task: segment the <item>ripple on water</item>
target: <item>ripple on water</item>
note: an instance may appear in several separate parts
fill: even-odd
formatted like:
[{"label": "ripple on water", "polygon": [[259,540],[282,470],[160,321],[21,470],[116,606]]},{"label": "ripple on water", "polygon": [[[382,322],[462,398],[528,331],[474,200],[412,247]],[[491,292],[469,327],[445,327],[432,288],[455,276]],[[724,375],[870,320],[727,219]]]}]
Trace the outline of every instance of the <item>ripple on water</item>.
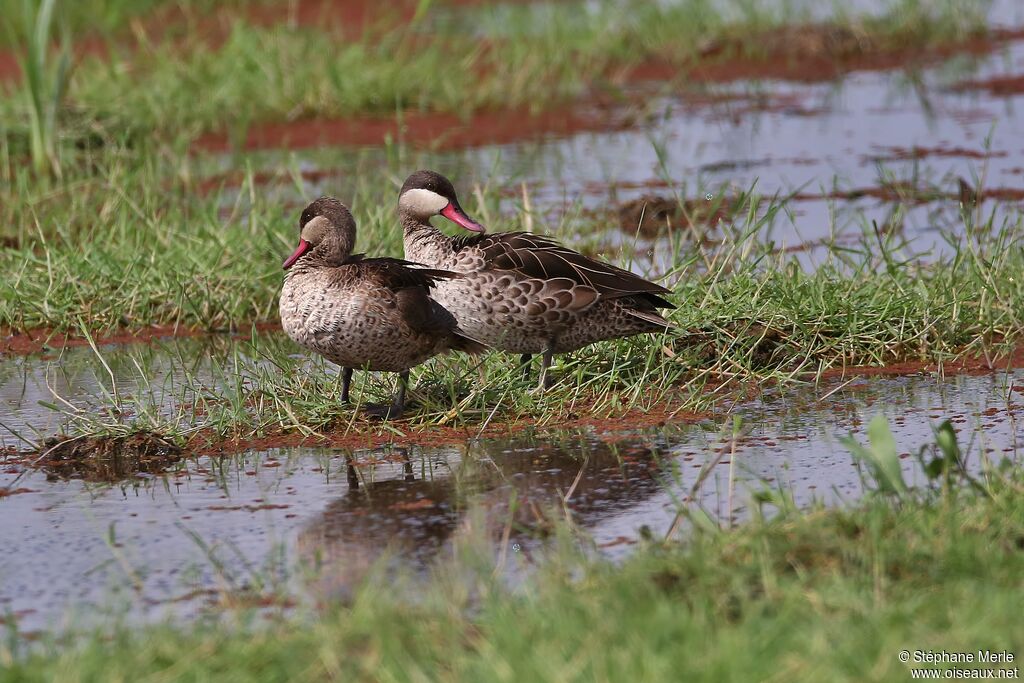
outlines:
[{"label": "ripple on water", "polygon": [[[28,630],[57,626],[70,609],[86,619],[121,601],[133,606],[132,618],[151,619],[168,614],[191,617],[227,586],[239,592],[259,578],[292,595],[344,595],[386,548],[396,564],[420,570],[461,543],[483,539],[504,556],[511,572],[540,548],[551,510],[566,496],[573,519],[609,557],[627,555],[644,527],[663,535],[676,517],[676,500],[689,498],[719,519],[742,519],[751,513],[751,492],[767,486],[790,490],[798,503],[854,501],[862,492],[860,478],[838,437],[852,432],[862,438],[866,423],[879,412],[888,418],[900,447],[908,454],[932,439],[932,428],[946,418],[952,420],[977,469],[983,459],[1017,458],[1024,441],[1024,370],[969,376],[864,377],[846,383],[766,392],[760,399],[733,407],[744,426],[740,438],[730,441],[731,419],[714,422],[623,434],[570,434],[548,439],[487,440],[443,448],[394,447],[369,451],[301,448],[273,449],[220,459],[192,458],[166,475],[131,479],[116,485],[97,485],[78,480],[48,480],[47,474],[4,465],[0,487],[16,480],[21,493],[0,498],[5,523],[0,532],[0,602]],[[316,579],[288,570],[298,563],[320,564]],[[908,478],[921,481],[913,457],[902,460]],[[706,464],[716,462],[699,488],[694,488]]]}]

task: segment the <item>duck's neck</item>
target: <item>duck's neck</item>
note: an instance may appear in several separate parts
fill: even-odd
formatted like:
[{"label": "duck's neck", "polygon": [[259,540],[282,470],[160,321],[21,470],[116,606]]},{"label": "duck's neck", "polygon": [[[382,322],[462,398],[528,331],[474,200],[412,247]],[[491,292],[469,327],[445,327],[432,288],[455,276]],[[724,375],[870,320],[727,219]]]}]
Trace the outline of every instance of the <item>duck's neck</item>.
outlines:
[{"label": "duck's neck", "polygon": [[401,211],[400,218],[404,233],[404,250],[406,260],[434,267],[447,267],[446,261],[452,257],[452,238],[445,235],[424,219],[417,218]]}]

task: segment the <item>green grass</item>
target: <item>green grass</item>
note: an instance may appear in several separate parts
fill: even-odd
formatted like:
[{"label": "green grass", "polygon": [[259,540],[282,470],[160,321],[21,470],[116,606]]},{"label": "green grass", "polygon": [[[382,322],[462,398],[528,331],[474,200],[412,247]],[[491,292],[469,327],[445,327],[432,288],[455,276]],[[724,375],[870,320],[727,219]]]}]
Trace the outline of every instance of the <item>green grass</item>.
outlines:
[{"label": "green grass", "polygon": [[[72,106],[101,121],[117,115],[125,127],[154,131],[165,140],[212,130],[227,130],[237,135],[253,122],[318,116],[391,115],[400,110],[444,111],[467,115],[480,108],[518,106],[539,109],[576,98],[593,87],[606,88],[615,71],[650,59],[680,65],[698,58],[701,48],[716,40],[747,56],[762,56],[771,40],[743,40],[804,19],[805,13],[788,9],[769,10],[748,1],[685,0],[675,4],[601,2],[584,9],[581,3],[541,7],[506,5],[456,11],[452,21],[433,20],[430,9],[418,21],[378,35],[340,38],[315,26],[261,27],[238,21],[225,44],[211,47],[201,34],[132,51],[114,50],[110,59],[88,59],[77,68],[69,94]],[[983,29],[984,3],[965,9],[938,1],[897,0],[879,17],[840,17],[841,26],[879,51],[948,43]],[[469,25],[491,34],[485,48],[467,34]],[[17,117],[8,106],[0,109],[0,117]]]},{"label": "green grass", "polygon": [[[545,104],[570,96],[607,68],[650,58],[687,59],[700,37],[726,37],[747,28],[763,30],[803,15],[760,11],[755,3],[737,1],[728,8],[694,0],[667,7],[641,2],[626,17],[615,3],[599,3],[592,8],[515,6],[452,10],[377,38],[343,42],[316,29],[256,28],[242,23],[220,50],[213,52],[193,35],[189,51],[160,44],[131,56],[79,66],[59,129],[62,176],[39,174],[22,164],[27,149],[14,134],[0,137],[0,328],[98,334],[159,324],[220,331],[276,319],[281,259],[294,248],[296,217],[306,190],[295,159],[277,166],[296,180],[285,202],[249,177],[238,190],[200,187],[212,167],[247,168],[250,161],[190,155],[190,141],[203,128],[282,115],[394,113],[396,109],[453,109],[461,111],[540,98]],[[771,225],[788,207],[746,195],[746,214],[714,250],[675,242],[670,261],[644,273],[674,288],[672,318],[686,333],[670,339],[652,336],[598,345],[558,361],[559,388],[543,396],[530,396],[507,356],[494,353],[483,360],[484,384],[477,383],[474,362],[457,356],[433,361],[415,372],[422,407],[413,422],[476,425],[497,418],[528,414],[548,423],[580,411],[604,415],[671,402],[680,409],[704,409],[725,393],[721,383],[734,379],[791,381],[796,375],[844,365],[946,359],[962,353],[992,353],[1019,340],[1024,307],[1020,218],[948,226],[958,244],[951,259],[925,266],[908,256],[894,236],[878,236],[867,226],[861,244],[832,246],[829,264],[810,272],[770,248]],[[174,388],[172,417],[155,409],[151,395],[138,398],[137,422],[183,439],[203,425],[222,435],[337,429],[351,424],[351,411],[334,402],[338,384],[320,363],[308,369],[288,344],[258,339],[215,381],[200,381],[184,372]],[[392,209],[398,184],[418,160],[399,143],[379,155],[346,155],[343,199],[351,204],[361,228],[358,249],[376,255],[401,256],[401,235]],[[952,38],[977,27],[977,15],[943,2],[898,1],[883,19],[848,19],[879,41],[908,41],[907,26],[925,43]],[[643,244],[609,250],[598,238],[609,220],[571,211],[547,223],[534,214],[534,228],[643,272]],[[520,228],[529,214],[498,212],[499,188],[486,187],[472,197],[465,186],[479,171],[459,177],[464,205],[495,230]],[[390,378],[369,377],[359,395],[366,401],[383,400],[391,390]],[[463,39],[466,20],[495,35],[489,50]],[[0,104],[0,118],[8,133],[17,129],[17,119]],[[87,431],[124,430],[101,421],[78,425]]]},{"label": "green grass", "polygon": [[[801,269],[786,253],[775,254],[763,235],[778,205],[766,209],[753,197],[750,223],[724,232],[724,246],[708,251],[681,244],[666,273],[652,273],[671,287],[677,308],[669,316],[683,331],[670,336],[650,335],[596,345],[556,360],[557,387],[542,395],[530,394],[511,356],[495,352],[477,360],[458,354],[437,358],[413,371],[418,408],[410,417],[412,426],[457,425],[474,429],[490,421],[528,415],[540,424],[554,424],[572,414],[602,416],[669,405],[683,411],[707,410],[734,391],[729,382],[810,381],[829,368],[918,360],[943,363],[965,354],[996,356],[1019,342],[1024,323],[1022,222],[967,228],[949,257],[928,263],[904,255],[898,238],[868,232],[860,245],[832,246],[829,259],[816,270]],[[280,262],[295,241],[294,217],[257,198],[245,220],[219,218],[215,200],[182,214],[188,203],[163,202],[151,219],[120,201],[114,232],[105,227],[80,239],[59,232],[44,245],[2,252],[0,264],[10,276],[0,287],[0,323],[21,328],[50,326],[76,333],[165,322],[204,329],[245,328],[254,319],[276,321],[276,299],[282,280]],[[280,337],[253,336],[252,341],[223,350],[209,373],[199,375],[186,359],[171,359],[175,382],[154,386],[146,362],[117,373],[143,389],[114,406],[135,416],[128,423],[98,416],[96,411],[77,411],[72,431],[96,435],[149,428],[184,442],[199,429],[220,436],[248,437],[270,433],[393,429],[388,425],[370,427],[336,399],[341,387],[332,365],[301,352]],[[378,254],[401,255],[400,232],[389,207],[373,203],[367,186],[356,192],[356,214],[362,227],[357,247]],[[364,403],[385,402],[393,389],[394,376],[359,373],[355,396]],[[495,195],[463,202],[472,214],[494,213]],[[580,227],[571,215],[550,231],[563,235]],[[605,255],[624,265],[636,256],[629,249]],[[516,225],[506,216],[491,227],[511,228]]]},{"label": "green grass", "polygon": [[683,541],[650,542],[621,565],[572,551],[573,543],[553,551],[513,590],[481,559],[444,562],[427,584],[375,573],[359,589],[350,604],[268,621],[243,615],[214,624],[171,625],[97,632],[66,645],[0,646],[1,681],[186,681],[455,680],[620,681],[704,680],[881,681],[909,680],[908,666],[898,659],[900,650],[948,651],[1007,650],[1019,656],[1024,644],[1020,623],[1020,578],[1024,569],[1024,474],[1014,468],[990,471],[975,489],[951,487],[913,491],[899,501],[873,493],[854,508],[799,511],[787,505],[770,518],[760,517],[729,531],[697,527]]},{"label": "green grass", "polygon": [[[900,649],[1021,650],[1019,595],[1024,559],[1024,473],[987,472],[978,486],[915,491],[892,478],[895,451],[874,427],[871,444],[854,449],[893,495],[873,495],[856,509],[799,512],[784,504],[779,514],[724,532],[697,526],[686,540],[650,544],[621,566],[566,549],[512,591],[486,569],[464,584],[467,567],[443,568],[427,588],[381,574],[362,588],[352,604],[269,622],[239,614],[239,621],[97,632],[72,645],[0,643],[0,680],[765,680],[905,680]],[[340,42],[320,29],[259,28],[242,23],[217,52],[194,37],[79,65],[56,127],[62,177],[24,167],[29,150],[25,91],[16,89],[0,103],[0,328],[95,334],[165,323],[217,331],[275,319],[281,260],[294,248],[296,217],[305,187],[293,163],[295,205],[270,197],[250,177],[240,189],[200,193],[199,180],[220,161],[189,156],[189,143],[202,131],[225,127],[238,134],[254,121],[313,115],[391,115],[400,110],[472,111],[482,107],[567,102],[592,86],[616,90],[605,78],[618,68],[652,58],[682,63],[703,43],[767,31],[800,15],[765,12],[757,2],[688,0],[668,9],[645,3],[626,15],[610,1],[582,13],[577,5],[456,10],[371,40]],[[492,421],[528,416],[539,425],[558,425],[574,414],[599,416],[663,408],[701,410],[735,397],[735,386],[813,380],[826,368],[907,360],[945,361],[961,354],[994,354],[1019,342],[1024,323],[1024,225],[1018,212],[1005,222],[967,218],[948,229],[952,256],[929,264],[910,257],[895,234],[878,234],[867,225],[860,243],[831,245],[827,263],[812,272],[771,248],[771,223],[787,206],[748,197],[747,214],[716,248],[673,245],[674,258],[647,273],[672,287],[680,335],[606,342],[558,359],[554,390],[530,395],[510,356],[492,354],[478,362],[458,355],[432,360],[413,372],[417,408],[407,422],[371,426],[335,400],[341,384],[326,361],[311,359],[278,334],[232,344],[218,338],[201,353],[166,354],[139,347],[120,353],[98,403],[69,411],[71,433],[106,434],[152,429],[185,443],[202,429],[221,437],[330,431],[399,434],[408,427],[459,426],[470,436]],[[359,251],[400,256],[402,238],[393,212],[395,186],[414,164],[398,145],[382,160],[359,156],[343,182],[360,227]],[[949,42],[978,28],[978,15],[946,0],[900,0],[884,18],[838,20],[881,48]],[[605,220],[571,212],[535,227],[622,264],[643,264],[642,244],[608,251],[600,236]],[[61,18],[74,32],[117,33],[156,2],[81,0]],[[464,191],[463,204],[497,230],[520,228],[527,212],[498,213],[498,190],[484,187],[478,197]],[[393,378],[359,372],[354,397],[362,403],[388,400]],[[482,27],[491,45],[485,50],[461,33],[469,25]],[[106,402],[131,419],[109,418]],[[765,47],[756,43],[741,48],[752,57]]]},{"label": "green grass", "polygon": [[[186,15],[209,11],[211,7],[229,5],[243,5],[249,3],[267,2],[271,0],[76,0],[72,2],[62,2],[58,8],[58,21],[66,29],[81,36],[118,38],[125,31],[132,20],[144,17],[159,9],[173,6]],[[7,22],[6,29],[0,28],[0,47],[16,46],[26,35],[18,28],[25,25],[25,20],[33,15],[41,0],[15,0],[6,4],[0,21]]]}]

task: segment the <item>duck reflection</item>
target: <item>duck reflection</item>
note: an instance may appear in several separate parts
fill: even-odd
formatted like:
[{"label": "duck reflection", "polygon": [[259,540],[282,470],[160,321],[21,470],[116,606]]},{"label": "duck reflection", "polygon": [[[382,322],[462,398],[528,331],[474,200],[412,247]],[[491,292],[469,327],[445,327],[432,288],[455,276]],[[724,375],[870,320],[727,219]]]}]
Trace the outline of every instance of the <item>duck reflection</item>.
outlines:
[{"label": "duck reflection", "polygon": [[567,512],[575,525],[589,529],[662,491],[665,477],[659,452],[648,443],[581,441],[558,443],[518,440],[481,442],[466,449],[431,450],[396,449],[372,453],[371,459],[347,456],[348,492],[332,503],[300,533],[298,544],[301,555],[318,565],[318,594],[337,596],[349,593],[375,563],[387,556],[391,562],[423,570],[440,553],[452,549],[463,535],[483,533],[499,553],[503,544],[520,548],[550,527],[552,513],[562,517]]}]

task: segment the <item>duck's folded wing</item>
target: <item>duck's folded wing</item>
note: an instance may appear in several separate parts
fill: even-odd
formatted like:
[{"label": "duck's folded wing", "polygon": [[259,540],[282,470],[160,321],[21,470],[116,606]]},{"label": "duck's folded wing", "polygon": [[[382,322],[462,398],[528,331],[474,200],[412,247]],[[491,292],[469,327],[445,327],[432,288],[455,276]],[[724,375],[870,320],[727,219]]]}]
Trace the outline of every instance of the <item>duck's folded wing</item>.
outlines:
[{"label": "duck's folded wing", "polygon": [[357,261],[347,263],[346,267],[358,267],[360,277],[367,280],[396,291],[408,288],[423,288],[427,290],[441,280],[447,280],[462,277],[459,273],[438,269],[429,268],[413,262],[392,258],[362,258]]},{"label": "duck's folded wing", "polygon": [[645,279],[631,272],[591,258],[570,249],[548,238],[523,232],[512,232],[481,236],[464,240],[467,246],[471,244],[481,250],[487,262],[492,268],[517,271],[532,278],[547,280],[561,278],[592,288],[605,298],[640,296],[656,307],[674,307],[659,295],[669,293],[668,289]]},{"label": "duck's folded wing", "polygon": [[432,335],[457,335],[462,341],[456,344],[456,348],[477,354],[485,347],[462,334],[453,315],[429,296],[429,290],[437,281],[463,277],[459,273],[426,267],[401,259],[385,258],[363,259],[345,266],[349,268],[354,267],[359,269],[360,279],[376,301],[392,306],[401,320],[413,330]]}]

